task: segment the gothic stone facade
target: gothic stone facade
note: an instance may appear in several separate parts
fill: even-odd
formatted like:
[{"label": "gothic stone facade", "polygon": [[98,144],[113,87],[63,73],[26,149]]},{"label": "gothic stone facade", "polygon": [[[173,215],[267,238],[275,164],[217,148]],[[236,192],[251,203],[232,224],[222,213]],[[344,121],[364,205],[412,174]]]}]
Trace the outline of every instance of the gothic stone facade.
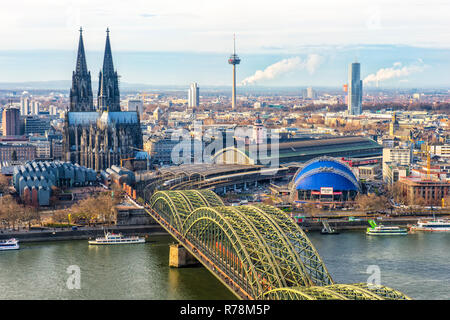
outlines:
[{"label": "gothic stone facade", "polygon": [[134,111],[120,111],[120,97],[117,72],[114,71],[108,29],[103,67],[99,77],[99,87],[97,108],[94,107],[92,93],[90,73],[87,68],[81,28],[76,69],[73,74],[72,81],[72,87],[70,91],[70,110],[66,113],[64,135],[64,152],[66,161],[79,164],[99,171],[115,165],[120,165],[120,160],[134,157],[137,151],[143,147],[142,135],[140,124],[139,114]]}]

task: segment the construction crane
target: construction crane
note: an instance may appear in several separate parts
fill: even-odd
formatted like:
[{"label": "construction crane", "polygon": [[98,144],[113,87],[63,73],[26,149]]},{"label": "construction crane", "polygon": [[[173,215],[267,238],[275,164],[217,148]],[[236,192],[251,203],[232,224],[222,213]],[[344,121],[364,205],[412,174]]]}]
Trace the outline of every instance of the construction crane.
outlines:
[{"label": "construction crane", "polygon": [[[133,157],[129,157],[131,158],[126,158],[120,159],[120,166],[123,167],[123,161],[132,160],[137,158]],[[134,147],[130,147],[130,148],[135,150],[147,152],[143,149],[141,149]],[[148,156],[147,159],[147,170],[150,167],[149,158]]]},{"label": "construction crane", "polygon": [[131,157],[129,158],[121,158],[120,161],[120,167],[123,167],[123,161],[131,160],[135,159],[135,157]]}]

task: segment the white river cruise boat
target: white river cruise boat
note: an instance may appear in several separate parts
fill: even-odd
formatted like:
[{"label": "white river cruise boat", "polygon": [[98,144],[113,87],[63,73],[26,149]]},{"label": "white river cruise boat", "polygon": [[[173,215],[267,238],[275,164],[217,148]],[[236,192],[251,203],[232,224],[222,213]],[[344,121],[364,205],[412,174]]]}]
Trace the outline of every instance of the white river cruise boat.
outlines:
[{"label": "white river cruise boat", "polygon": [[374,220],[370,220],[368,221],[371,226],[370,228],[367,228],[366,234],[369,235],[381,236],[402,235],[406,235],[408,234],[408,230],[406,228],[402,228],[398,226],[386,226],[380,225],[378,226]]},{"label": "white river cruise boat", "polygon": [[437,231],[444,232],[449,232],[450,230],[450,221],[446,219],[440,219],[434,220],[436,219],[432,220],[419,220],[417,224],[410,227],[411,232],[412,231],[426,231],[439,232]]},{"label": "white river cruise boat", "polygon": [[369,235],[375,235],[379,236],[388,235],[407,235],[409,231],[405,228],[401,228],[397,226],[387,226],[379,225],[381,226],[377,226],[374,228],[368,228],[366,234]]},{"label": "white river cruise boat", "polygon": [[145,243],[145,238],[141,237],[133,236],[126,237],[121,234],[116,234],[108,232],[106,232],[104,237],[100,237],[95,239],[96,240],[89,240],[89,244],[94,245],[109,245],[128,244]]},{"label": "white river cruise boat", "polygon": [[19,249],[19,242],[17,239],[13,238],[12,239],[4,240],[0,240],[0,251],[7,250],[15,250]]}]

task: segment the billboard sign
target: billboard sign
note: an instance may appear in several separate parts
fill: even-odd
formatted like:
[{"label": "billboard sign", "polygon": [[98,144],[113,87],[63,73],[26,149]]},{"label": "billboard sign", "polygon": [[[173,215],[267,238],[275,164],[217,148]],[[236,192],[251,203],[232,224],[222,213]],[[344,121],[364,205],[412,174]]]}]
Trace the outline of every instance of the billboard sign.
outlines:
[{"label": "billboard sign", "polygon": [[333,187],[321,187],[321,190],[320,191],[321,195],[333,195]]}]

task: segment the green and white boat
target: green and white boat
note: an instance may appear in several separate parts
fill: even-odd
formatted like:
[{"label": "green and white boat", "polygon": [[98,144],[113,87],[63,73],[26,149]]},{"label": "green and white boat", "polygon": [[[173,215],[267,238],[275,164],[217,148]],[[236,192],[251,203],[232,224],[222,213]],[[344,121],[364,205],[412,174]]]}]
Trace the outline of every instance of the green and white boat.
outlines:
[{"label": "green and white boat", "polygon": [[406,228],[402,228],[397,226],[382,226],[384,225],[377,226],[377,225],[374,220],[370,220],[368,221],[371,227],[367,228],[367,230],[366,234],[369,235],[383,236],[392,235],[406,235],[408,234],[408,230]]}]

